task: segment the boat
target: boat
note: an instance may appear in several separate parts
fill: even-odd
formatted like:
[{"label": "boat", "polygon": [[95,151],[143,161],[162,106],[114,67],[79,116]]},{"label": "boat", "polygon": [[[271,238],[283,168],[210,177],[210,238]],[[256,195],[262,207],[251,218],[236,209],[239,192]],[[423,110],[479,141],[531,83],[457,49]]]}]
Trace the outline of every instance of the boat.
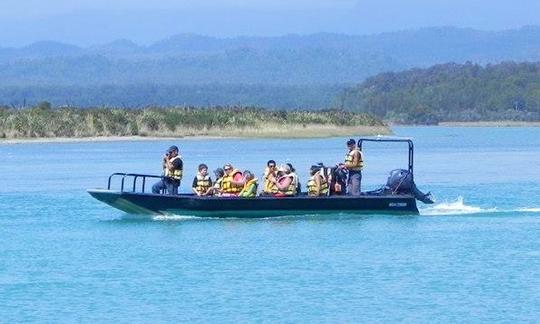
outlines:
[{"label": "boat", "polygon": [[[283,216],[345,213],[350,214],[369,214],[374,213],[397,214],[418,214],[417,199],[428,203],[432,202],[429,196],[422,193],[416,188],[413,177],[414,147],[412,139],[379,136],[358,139],[358,146],[361,150],[364,142],[404,142],[408,144],[409,150],[409,158],[408,169],[400,170],[399,177],[394,179],[384,187],[378,190],[363,193],[359,196],[339,195],[332,195],[320,197],[311,197],[304,193],[293,197],[276,197],[260,196],[252,198],[247,198],[212,196],[199,196],[192,194],[182,194],[174,195],[146,193],[147,179],[159,179],[163,176],[128,173],[114,173],[109,176],[107,189],[89,189],[88,193],[96,199],[122,211],[131,214],[164,215],[179,215],[222,218],[228,217],[243,218],[261,218]],[[120,190],[112,189],[114,179],[120,179]]]}]

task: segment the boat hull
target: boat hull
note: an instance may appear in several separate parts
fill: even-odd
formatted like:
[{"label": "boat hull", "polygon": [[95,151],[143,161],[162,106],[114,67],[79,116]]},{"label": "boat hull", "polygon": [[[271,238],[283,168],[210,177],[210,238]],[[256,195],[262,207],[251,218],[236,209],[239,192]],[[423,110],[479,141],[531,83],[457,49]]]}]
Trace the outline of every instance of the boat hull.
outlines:
[{"label": "boat hull", "polygon": [[272,197],[241,198],[233,197],[199,197],[192,195],[160,195],[144,193],[122,192],[107,190],[95,189],[88,191],[94,198],[122,211],[131,214],[164,215],[182,215],[204,217],[219,217],[254,218],[317,214],[340,213],[355,213],[418,214],[415,197],[408,195],[394,195],[372,196],[368,195],[356,196],[341,196],[319,197],[315,198],[306,196],[276,198]]}]

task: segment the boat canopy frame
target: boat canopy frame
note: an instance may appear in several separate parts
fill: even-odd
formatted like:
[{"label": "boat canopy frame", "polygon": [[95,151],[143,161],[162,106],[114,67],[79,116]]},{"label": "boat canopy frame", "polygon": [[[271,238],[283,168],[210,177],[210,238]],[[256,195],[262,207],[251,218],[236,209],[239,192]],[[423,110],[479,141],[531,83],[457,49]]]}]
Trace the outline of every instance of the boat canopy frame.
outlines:
[{"label": "boat canopy frame", "polygon": [[357,144],[359,150],[362,151],[363,143],[366,142],[381,142],[408,143],[408,171],[414,180],[414,146],[413,142],[411,138],[400,137],[382,136],[375,136],[373,137],[363,137],[358,139]]}]

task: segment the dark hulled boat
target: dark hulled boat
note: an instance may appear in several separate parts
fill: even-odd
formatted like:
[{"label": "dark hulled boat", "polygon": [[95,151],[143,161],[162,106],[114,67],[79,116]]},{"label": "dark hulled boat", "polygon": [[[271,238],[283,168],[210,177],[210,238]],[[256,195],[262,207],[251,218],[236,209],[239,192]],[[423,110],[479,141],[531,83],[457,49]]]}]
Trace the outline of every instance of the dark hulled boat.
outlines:
[{"label": "dark hulled boat", "polygon": [[[337,196],[311,197],[304,194],[293,197],[261,197],[249,198],[206,196],[201,197],[191,194],[168,195],[145,193],[147,178],[162,178],[158,176],[137,174],[113,173],[109,178],[107,189],[92,189],[88,191],[93,197],[111,206],[130,214],[185,215],[203,217],[226,217],[253,218],[330,213],[383,213],[418,214],[416,200],[421,199],[429,203],[428,199],[415,188],[413,178],[413,142],[409,139],[377,137],[373,138],[363,138],[358,141],[360,149],[364,141],[385,142],[407,142],[409,146],[409,170],[402,170],[405,175],[395,180],[398,187],[390,185],[386,189],[365,193],[359,196]],[[111,190],[111,180],[116,177],[121,177],[120,190]],[[132,181],[129,189],[125,186],[127,178]]]}]

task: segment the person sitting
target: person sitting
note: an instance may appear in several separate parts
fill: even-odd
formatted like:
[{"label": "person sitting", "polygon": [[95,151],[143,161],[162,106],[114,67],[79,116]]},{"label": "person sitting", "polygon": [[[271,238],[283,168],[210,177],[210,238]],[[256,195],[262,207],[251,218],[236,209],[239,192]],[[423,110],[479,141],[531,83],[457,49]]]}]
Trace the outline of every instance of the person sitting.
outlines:
[{"label": "person sitting", "polygon": [[244,180],[245,182],[243,188],[240,192],[238,196],[240,197],[247,198],[251,198],[256,197],[258,184],[257,181],[258,181],[254,176],[249,170],[245,170],[243,174],[244,174]]},{"label": "person sitting", "polygon": [[328,182],[325,176],[321,172],[322,168],[316,166],[312,166],[310,170],[310,178],[307,184],[308,195],[312,197],[327,196],[329,191]]},{"label": "person sitting", "polygon": [[225,175],[223,178],[221,186],[222,188],[222,196],[237,196],[242,189],[244,185],[244,178],[241,171],[235,168],[230,164],[226,164],[223,169],[225,173]]},{"label": "person sitting", "polygon": [[214,172],[216,179],[212,187],[211,187],[207,190],[206,195],[215,195],[217,196],[221,195],[222,191],[222,184],[223,178],[225,174],[223,169],[221,168],[217,168]]},{"label": "person sitting", "polygon": [[208,190],[212,187],[212,181],[209,175],[208,174],[208,168],[206,164],[200,164],[198,167],[198,172],[193,181],[192,186],[192,192],[198,196],[203,196],[207,195]]},{"label": "person sitting", "polygon": [[289,165],[283,165],[278,169],[277,176],[277,180],[272,181],[276,186],[279,191],[273,195],[277,197],[294,196],[297,194],[297,180],[294,174],[292,174]]},{"label": "person sitting", "polygon": [[272,180],[276,180],[276,163],[274,160],[270,160],[267,162],[267,166],[265,169],[263,179],[264,179],[262,195],[266,196],[273,195],[278,192],[277,188]]},{"label": "person sitting", "polygon": [[299,180],[298,176],[295,169],[291,163],[286,163],[286,165],[290,168],[291,172],[291,174],[294,178],[295,184],[296,182],[296,187],[297,191],[296,194],[299,195],[300,195],[301,191],[301,184]]},{"label": "person sitting", "polygon": [[179,153],[178,147],[173,145],[166,152],[163,158],[162,162],[163,172],[163,176],[161,180],[152,186],[152,194],[159,194],[162,190],[166,190],[169,195],[178,195],[178,189],[180,185],[183,173],[183,162]]}]

